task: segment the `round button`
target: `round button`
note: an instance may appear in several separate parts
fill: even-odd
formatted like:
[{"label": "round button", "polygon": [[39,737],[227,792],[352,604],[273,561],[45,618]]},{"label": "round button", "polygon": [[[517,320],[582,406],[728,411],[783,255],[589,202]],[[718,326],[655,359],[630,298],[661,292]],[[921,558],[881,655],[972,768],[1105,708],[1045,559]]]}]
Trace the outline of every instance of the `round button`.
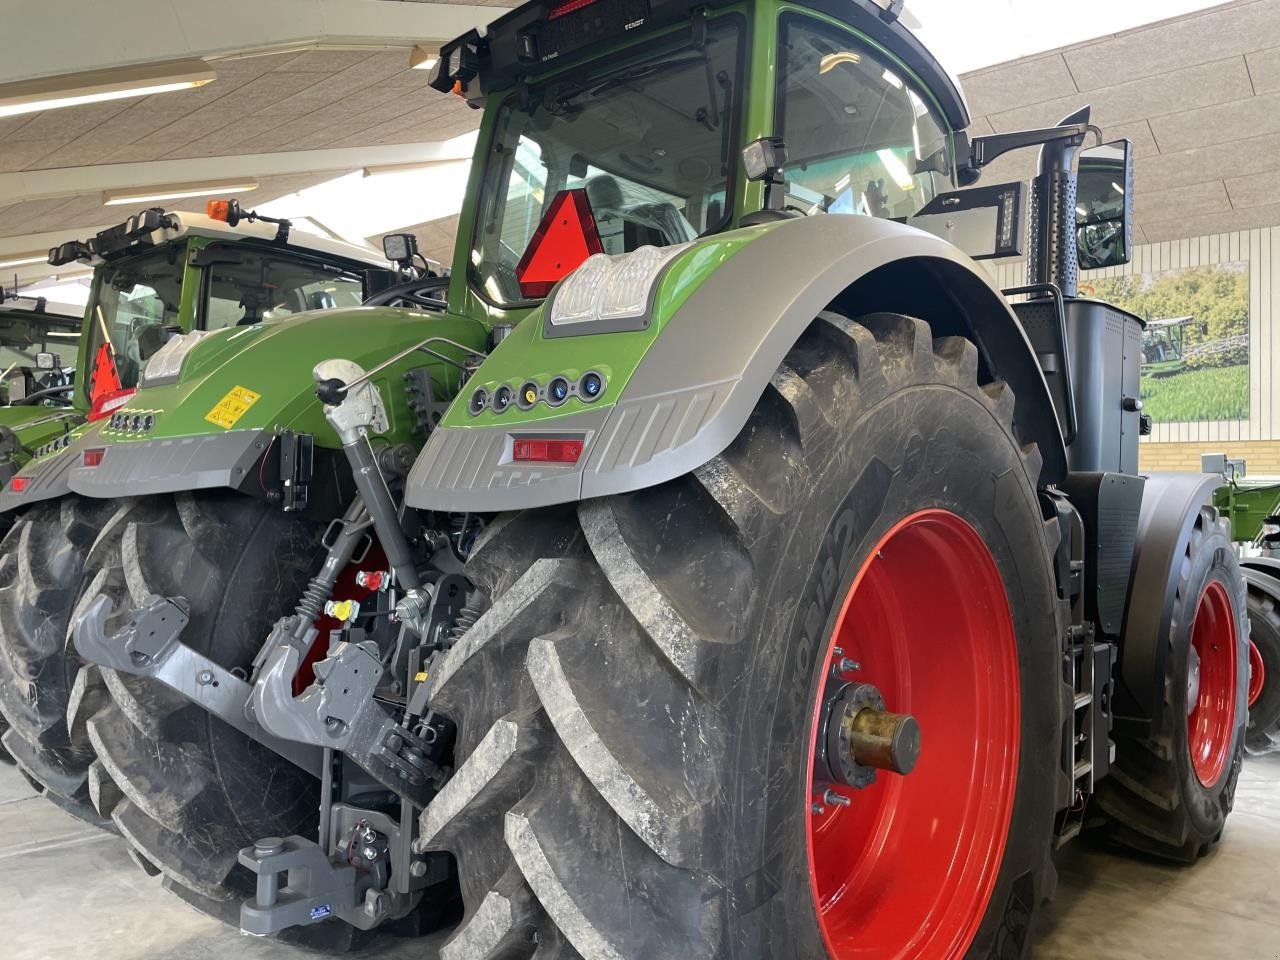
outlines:
[{"label": "round button", "polygon": [[592,371],[584,375],[580,383],[580,392],[585,400],[589,401],[597,399],[603,391],[604,383],[603,379],[599,373]]},{"label": "round button", "polygon": [[510,387],[504,385],[498,388],[494,395],[492,403],[495,412],[500,413],[504,412],[510,405],[513,399],[513,392]]},{"label": "round button", "polygon": [[558,405],[562,403],[567,399],[570,390],[570,386],[567,380],[562,377],[555,377],[548,386],[547,392],[548,401],[553,405]]},{"label": "round button", "polygon": [[519,403],[522,408],[528,409],[535,405],[539,395],[537,383],[527,382],[521,388],[519,398]]},{"label": "round button", "polygon": [[488,394],[482,387],[473,393],[470,400],[469,408],[472,415],[477,415],[485,409],[488,403]]}]

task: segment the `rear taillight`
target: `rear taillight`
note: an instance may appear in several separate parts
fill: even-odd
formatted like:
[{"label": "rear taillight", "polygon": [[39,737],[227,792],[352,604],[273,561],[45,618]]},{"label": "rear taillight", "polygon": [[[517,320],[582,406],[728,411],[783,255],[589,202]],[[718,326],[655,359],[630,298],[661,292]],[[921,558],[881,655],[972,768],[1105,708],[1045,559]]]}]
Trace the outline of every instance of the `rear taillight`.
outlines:
[{"label": "rear taillight", "polygon": [[563,0],[563,2],[556,4],[550,11],[547,18],[549,20],[554,20],[594,4],[598,0]]},{"label": "rear taillight", "polygon": [[103,461],[105,453],[105,448],[94,448],[83,451],[82,463],[84,467],[97,467]]},{"label": "rear taillight", "polygon": [[513,440],[512,459],[517,462],[533,462],[567,464],[576,463],[580,457],[584,446],[584,441],[580,439],[549,439],[525,438]]},{"label": "rear taillight", "polygon": [[29,477],[16,476],[11,479],[10,486],[12,492],[19,493],[24,492],[27,488],[29,484]]},{"label": "rear taillight", "polygon": [[126,388],[98,396],[94,400],[87,417],[88,421],[96,421],[104,418],[117,409],[121,407],[137,392],[137,388]]}]

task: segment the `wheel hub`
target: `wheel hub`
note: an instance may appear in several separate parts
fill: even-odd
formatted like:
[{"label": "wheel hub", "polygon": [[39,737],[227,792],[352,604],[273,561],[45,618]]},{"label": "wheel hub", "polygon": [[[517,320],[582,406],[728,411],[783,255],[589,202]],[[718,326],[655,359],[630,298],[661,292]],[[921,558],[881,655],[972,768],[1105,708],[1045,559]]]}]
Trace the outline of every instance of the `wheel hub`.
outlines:
[{"label": "wheel hub", "polygon": [[875,782],[877,769],[907,775],[914,769],[921,752],[920,726],[914,716],[886,711],[884,698],[876,687],[868,683],[851,683],[840,689],[828,709],[824,742],[828,773],[833,781],[859,790]]}]

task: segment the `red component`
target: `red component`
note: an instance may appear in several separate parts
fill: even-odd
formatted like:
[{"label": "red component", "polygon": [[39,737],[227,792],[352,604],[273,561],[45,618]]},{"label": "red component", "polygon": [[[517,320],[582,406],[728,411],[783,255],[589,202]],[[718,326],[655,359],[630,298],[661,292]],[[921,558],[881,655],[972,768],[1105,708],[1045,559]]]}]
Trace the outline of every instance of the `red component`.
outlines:
[{"label": "red component", "polygon": [[[830,960],[851,960],[871,955],[908,960],[963,956],[971,945],[989,903],[1003,856],[1016,790],[1020,736],[1020,682],[1016,641],[1008,601],[992,555],[975,529],[954,513],[934,508],[910,515],[893,526],[868,553],[845,598],[818,670],[820,677],[808,741],[807,849],[811,891]],[[860,662],[856,679],[878,687],[890,712],[913,715],[920,725],[922,750],[916,768],[906,776],[880,770],[874,783],[860,790],[816,778],[814,749],[823,719],[823,706],[845,681],[830,677],[832,663],[846,657]],[[845,797],[847,805],[823,801],[828,788]],[[928,584],[928,600],[921,602],[921,584]]]},{"label": "red component", "polygon": [[594,4],[598,0],[565,0],[552,8],[548,15],[548,21],[554,20]]},{"label": "red component", "polygon": [[[356,585],[356,577],[363,571],[386,570],[387,558],[376,541],[359,563],[349,563],[339,576],[331,596],[352,599],[362,603],[373,591]],[[296,696],[300,694],[314,681],[313,664],[325,656],[329,645],[330,632],[341,628],[343,624],[334,618],[323,614],[314,621],[318,633],[313,645],[304,658],[294,679],[293,691]]]},{"label": "red component", "polygon": [[1262,692],[1266,676],[1265,667],[1260,650],[1254,641],[1250,640],[1249,647],[1249,656],[1250,676],[1248,688],[1248,706],[1252,707]]},{"label": "red component", "polygon": [[584,441],[580,439],[542,439],[527,438],[513,440],[512,460],[519,462],[538,462],[572,464],[577,462],[583,450]]},{"label": "red component", "polygon": [[24,492],[29,484],[29,478],[22,476],[15,476],[11,479],[10,486],[12,491],[16,493]]},{"label": "red component", "polygon": [[355,580],[356,585],[374,592],[379,592],[389,587],[389,577],[387,572],[382,570],[362,570],[357,573]]},{"label": "red component", "polygon": [[90,377],[90,391],[89,398],[92,404],[96,404],[101,397],[108,396],[119,392],[123,386],[118,374],[110,344],[103,342],[96,350]]},{"label": "red component", "polygon": [[87,449],[83,452],[82,461],[84,467],[97,467],[103,461],[105,454],[105,448],[92,448]]},{"label": "red component", "polygon": [[1207,788],[1217,784],[1227,766],[1234,733],[1238,675],[1236,623],[1227,589],[1220,581],[1210,581],[1199,598],[1191,632],[1191,647],[1197,657],[1188,657],[1188,669],[1194,668],[1198,657],[1199,681],[1198,696],[1188,716],[1188,740],[1193,768],[1200,782]]},{"label": "red component", "polygon": [[523,295],[529,298],[545,297],[557,282],[577,268],[591,255],[603,252],[603,246],[585,189],[577,188],[557,193],[527,246],[515,271]]}]

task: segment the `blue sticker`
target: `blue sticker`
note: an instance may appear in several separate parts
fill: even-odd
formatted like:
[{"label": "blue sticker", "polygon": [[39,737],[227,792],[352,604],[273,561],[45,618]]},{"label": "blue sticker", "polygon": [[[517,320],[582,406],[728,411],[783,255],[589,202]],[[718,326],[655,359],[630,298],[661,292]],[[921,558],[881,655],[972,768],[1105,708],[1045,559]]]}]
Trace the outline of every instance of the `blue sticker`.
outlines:
[{"label": "blue sticker", "polygon": [[310,916],[313,921],[328,918],[332,913],[332,909],[330,904],[324,904],[311,908]]}]

